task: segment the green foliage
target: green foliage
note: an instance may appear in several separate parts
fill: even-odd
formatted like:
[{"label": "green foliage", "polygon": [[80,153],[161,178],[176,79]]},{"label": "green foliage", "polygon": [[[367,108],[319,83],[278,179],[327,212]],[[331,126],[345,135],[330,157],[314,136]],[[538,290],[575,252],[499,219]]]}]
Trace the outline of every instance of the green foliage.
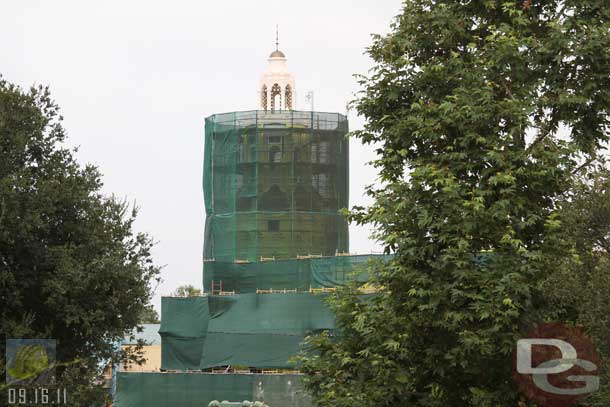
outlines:
[{"label": "green foliage", "polygon": [[203,294],[202,293],[201,289],[195,288],[194,286],[190,285],[182,285],[177,288],[172,294],[172,296],[179,297],[189,297],[200,296]]},{"label": "green foliage", "polygon": [[144,324],[159,324],[160,320],[159,316],[157,312],[152,305],[148,305],[145,309],[142,315],[140,323]]},{"label": "green foliage", "polygon": [[556,265],[568,267],[575,250],[561,221],[560,204],[574,177],[596,160],[607,136],[610,101],[610,5],[603,1],[498,1],[408,0],[387,36],[376,36],[368,52],[376,64],[368,77],[359,76],[363,91],[353,105],[367,120],[364,130],[354,133],[364,143],[375,144],[380,183],[367,189],[375,204],[367,208],[354,208],[350,220],[375,225],[377,238],[397,257],[391,264],[375,272],[374,283],[384,289],[372,300],[361,299],[352,289],[340,290],[332,300],[342,335],[311,337],[309,345],[318,355],[301,360],[310,392],[319,406],[516,406],[520,398],[511,378],[511,353],[518,336],[533,322],[557,316],[562,311],[546,307],[544,287]]},{"label": "green foliage", "polygon": [[602,167],[578,180],[570,192],[561,203],[561,218],[564,242],[571,245],[573,256],[563,258],[554,265],[555,272],[543,283],[544,296],[549,302],[550,307],[557,313],[556,319],[570,322],[576,325],[583,326],[598,348],[604,362],[600,390],[582,405],[601,407],[610,405],[610,370],[607,362],[610,358],[610,298],[610,205],[610,171]]},{"label": "green foliage", "polygon": [[[0,78],[0,295],[2,299],[0,333],[8,338],[53,338],[57,340],[58,385],[66,386],[71,405],[89,405],[104,398],[104,391],[94,383],[98,378],[100,362],[116,357],[113,344],[138,325],[151,297],[151,284],[158,279],[159,269],[153,265],[151,254],[152,240],[144,234],[134,234],[132,228],[136,213],[124,202],[101,194],[101,173],[92,165],[78,165],[71,151],[63,146],[65,135],[57,105],[52,101],[48,89],[39,87],[24,91]],[[4,341],[0,341],[0,353],[4,355]],[[0,374],[4,376],[4,362]]]}]

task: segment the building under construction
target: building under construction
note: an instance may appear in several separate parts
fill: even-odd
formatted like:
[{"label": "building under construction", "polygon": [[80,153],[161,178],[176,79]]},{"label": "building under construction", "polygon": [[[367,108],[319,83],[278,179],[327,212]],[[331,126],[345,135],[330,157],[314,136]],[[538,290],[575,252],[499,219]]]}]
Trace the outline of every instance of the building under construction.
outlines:
[{"label": "building under construction", "polygon": [[208,117],[205,122],[204,168],[203,183],[206,215],[203,256],[203,296],[186,298],[162,298],[161,349],[161,369],[157,372],[117,372],[115,406],[206,406],[215,400],[232,402],[259,401],[271,407],[310,406],[310,402],[301,385],[301,376],[289,360],[300,351],[300,345],[307,335],[334,329],[334,318],[325,304],[326,293],[351,280],[366,281],[369,264],[374,256],[349,255],[348,225],[339,210],[348,207],[349,155],[347,118],[341,114],[294,110],[295,82],[287,68],[285,55],[277,49],[269,56],[269,65],[259,84],[259,110],[218,114]]}]

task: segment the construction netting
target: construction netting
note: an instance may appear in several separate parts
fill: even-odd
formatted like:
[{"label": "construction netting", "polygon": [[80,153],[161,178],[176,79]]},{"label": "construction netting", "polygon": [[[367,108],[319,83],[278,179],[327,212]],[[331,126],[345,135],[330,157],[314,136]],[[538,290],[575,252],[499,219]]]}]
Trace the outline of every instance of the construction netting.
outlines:
[{"label": "construction netting", "polygon": [[294,367],[288,360],[298,353],[301,342],[310,334],[334,329],[334,318],[324,302],[325,296],[306,293],[288,294],[246,294],[231,296],[209,296],[210,319],[200,368],[204,369],[219,366],[235,365],[262,368],[287,368]]},{"label": "construction netting", "polygon": [[375,262],[388,260],[391,256],[387,255],[341,255],[343,256],[315,257],[257,262],[209,262],[204,265],[203,284],[205,292],[211,292],[214,287],[218,291],[222,282],[222,291],[233,291],[237,293],[255,292],[259,290],[291,290],[304,291],[321,288],[331,288],[341,286],[352,280],[364,282],[369,278],[368,270],[375,266]]},{"label": "construction netting", "polygon": [[330,256],[349,251],[347,222],[338,211],[348,206],[349,156],[347,134],[348,124],[346,116],[336,113],[289,111],[247,111],[212,115],[205,120],[204,172],[203,183],[206,215],[204,245],[204,267],[208,267],[209,262],[258,261],[262,258],[286,259],[306,255],[319,255]]},{"label": "construction netting", "polygon": [[209,310],[208,297],[192,297],[186,298],[162,297],[162,321],[159,331],[161,338],[161,368],[168,370],[181,370],[198,369],[202,358],[204,343],[206,337],[210,315]]},{"label": "construction netting", "polygon": [[236,402],[245,401],[260,401],[271,407],[308,407],[312,405],[301,384],[301,376],[294,374],[271,375],[259,374],[226,374],[196,373],[147,373],[119,372],[117,376],[117,391],[115,396],[114,405],[118,407],[200,407],[207,406],[213,400]]},{"label": "construction netting", "polygon": [[334,320],[324,301],[325,295],[306,293],[288,293],[284,294],[247,294],[224,296],[209,296],[185,298],[165,297],[162,300],[163,321],[159,332],[162,338],[162,370],[200,370],[224,366],[236,366],[259,369],[290,369],[294,367],[288,360],[299,352],[301,343],[307,335],[325,330],[334,330]]}]

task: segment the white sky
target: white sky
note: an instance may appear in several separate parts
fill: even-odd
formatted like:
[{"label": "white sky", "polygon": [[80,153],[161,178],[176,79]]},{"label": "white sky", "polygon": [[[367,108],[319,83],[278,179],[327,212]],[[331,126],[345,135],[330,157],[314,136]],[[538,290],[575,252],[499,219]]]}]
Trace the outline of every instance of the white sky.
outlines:
[{"label": "white sky", "polygon": [[[95,1],[69,0],[0,0],[2,15],[0,27],[0,72],[8,81],[27,87],[33,84],[48,84],[64,115],[70,145],[81,147],[77,155],[80,162],[95,163],[104,175],[104,192],[126,198],[141,207],[135,229],[150,233],[158,242],[154,254],[156,263],[165,266],[162,272],[163,283],[157,288],[154,304],[159,311],[161,295],[166,295],[182,284],[201,285],[204,209],[201,185],[202,173],[204,118],[214,113],[256,109],[258,80],[266,65],[267,56],[274,48],[276,23],[280,28],[280,49],[287,55],[289,67],[296,76],[297,108],[308,109],[304,96],[312,88],[315,93],[315,110],[345,113],[345,105],[358,88],[352,73],[366,73],[372,62],[362,53],[371,42],[370,33],[387,33],[392,18],[400,12],[401,0],[301,0],[225,0],[219,1],[99,0]],[[350,146],[350,205],[366,204],[363,194],[364,186],[375,182],[375,170],[364,164],[374,158],[373,150],[352,139]],[[368,229],[350,226],[350,252],[369,253],[382,248],[370,239]],[[362,128],[362,119],[349,114],[351,129]]]}]

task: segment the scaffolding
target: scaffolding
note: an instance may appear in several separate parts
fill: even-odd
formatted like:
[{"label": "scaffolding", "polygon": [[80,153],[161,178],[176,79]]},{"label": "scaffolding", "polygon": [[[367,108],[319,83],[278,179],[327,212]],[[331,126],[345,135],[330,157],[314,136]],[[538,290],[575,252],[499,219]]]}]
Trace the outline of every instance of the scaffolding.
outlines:
[{"label": "scaffolding", "polygon": [[347,137],[348,125],[346,116],[336,113],[289,111],[246,111],[212,115],[205,120],[204,174],[203,183],[206,215],[204,245],[204,267],[213,262],[243,262],[286,259],[309,254],[328,256],[349,250],[347,222],[339,211],[348,206],[348,167],[349,153]]},{"label": "scaffolding", "polygon": [[205,293],[218,294],[220,290],[235,293],[255,293],[261,290],[281,291],[286,290],[295,290],[299,292],[307,292],[312,290],[329,289],[344,285],[350,281],[358,281],[363,283],[369,280],[369,270],[391,259],[390,255],[338,255],[334,256],[300,256],[299,258],[270,261],[238,262],[209,262],[204,265],[203,285]]}]

